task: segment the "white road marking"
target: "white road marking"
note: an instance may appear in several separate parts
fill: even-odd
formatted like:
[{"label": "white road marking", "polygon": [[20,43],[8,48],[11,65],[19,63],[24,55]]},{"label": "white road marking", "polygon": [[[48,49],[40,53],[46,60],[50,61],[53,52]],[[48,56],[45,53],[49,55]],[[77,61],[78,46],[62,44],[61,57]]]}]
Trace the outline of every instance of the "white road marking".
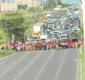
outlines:
[{"label": "white road marking", "polygon": [[57,72],[54,80],[57,80],[59,74],[61,69],[64,62],[65,57],[66,53],[64,53],[64,56],[60,64],[59,68]]},{"label": "white road marking", "polygon": [[28,64],[20,73],[14,80],[18,80],[19,79],[21,75],[23,75],[24,72],[36,61],[41,54],[43,52],[40,53],[29,63]]},{"label": "white road marking", "polygon": [[29,53],[27,54],[22,57],[17,61],[16,62],[15,64],[14,64],[10,67],[4,72],[0,75],[0,79],[2,77],[9,71],[14,67],[20,62],[28,55],[31,53]]},{"label": "white road marking", "polygon": [[74,58],[74,62],[77,62],[76,58],[75,60]]},{"label": "white road marking", "polygon": [[52,57],[54,53],[54,51],[52,51],[52,52],[48,59],[39,72],[34,80],[37,80],[39,77],[41,73],[44,69]]}]

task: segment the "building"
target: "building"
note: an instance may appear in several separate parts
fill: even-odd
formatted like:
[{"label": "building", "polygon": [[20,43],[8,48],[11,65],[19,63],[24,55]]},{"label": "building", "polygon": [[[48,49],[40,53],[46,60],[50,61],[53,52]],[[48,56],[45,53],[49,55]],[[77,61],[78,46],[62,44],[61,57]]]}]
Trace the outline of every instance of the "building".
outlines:
[{"label": "building", "polygon": [[6,3],[0,3],[0,10],[1,12],[12,11],[16,11],[17,9],[17,4],[15,3],[10,3],[4,2]]},{"label": "building", "polygon": [[27,5],[29,7],[35,7],[40,6],[40,0],[15,0],[13,1],[19,5]]},{"label": "building", "polygon": [[29,7],[36,7],[40,6],[40,0],[0,0],[0,12],[12,11],[16,11],[18,9],[18,5],[27,5]]}]

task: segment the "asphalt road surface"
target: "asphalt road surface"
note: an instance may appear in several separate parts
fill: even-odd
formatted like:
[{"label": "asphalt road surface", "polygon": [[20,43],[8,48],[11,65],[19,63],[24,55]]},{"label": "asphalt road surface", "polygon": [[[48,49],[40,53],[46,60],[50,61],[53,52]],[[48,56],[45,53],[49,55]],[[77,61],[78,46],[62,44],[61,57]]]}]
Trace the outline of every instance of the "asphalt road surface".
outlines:
[{"label": "asphalt road surface", "polygon": [[68,49],[64,50],[57,50],[37,51],[23,52],[19,52],[5,58],[0,60],[0,80],[76,80],[77,66],[78,53],[78,49]]}]

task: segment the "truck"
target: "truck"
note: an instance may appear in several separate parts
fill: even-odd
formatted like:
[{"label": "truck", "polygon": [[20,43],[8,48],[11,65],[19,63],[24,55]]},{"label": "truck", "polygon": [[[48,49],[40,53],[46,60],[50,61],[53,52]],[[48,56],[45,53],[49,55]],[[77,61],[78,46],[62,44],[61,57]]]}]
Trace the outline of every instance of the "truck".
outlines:
[{"label": "truck", "polygon": [[39,33],[41,32],[43,23],[38,23],[33,26],[32,38],[35,39],[40,39]]}]

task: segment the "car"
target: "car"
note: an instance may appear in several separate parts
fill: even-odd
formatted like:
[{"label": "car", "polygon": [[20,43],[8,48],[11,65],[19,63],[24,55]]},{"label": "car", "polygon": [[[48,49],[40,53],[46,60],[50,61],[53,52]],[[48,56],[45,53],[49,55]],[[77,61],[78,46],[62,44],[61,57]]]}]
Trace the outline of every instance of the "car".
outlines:
[{"label": "car", "polygon": [[60,39],[60,40],[64,40],[67,39],[68,35],[66,34],[61,34]]},{"label": "car", "polygon": [[71,32],[71,40],[73,41],[78,39],[78,36],[76,32]]},{"label": "car", "polygon": [[56,31],[51,31],[50,34],[61,34],[61,30],[54,30]]},{"label": "car", "polygon": [[32,39],[27,39],[27,42],[30,43],[32,42]]},{"label": "car", "polygon": [[48,34],[53,30],[47,29],[46,28],[44,32]]},{"label": "car", "polygon": [[62,48],[69,48],[69,43],[66,38],[63,38],[59,40],[59,47]]},{"label": "car", "polygon": [[73,32],[71,34],[71,41],[73,46],[80,47],[81,43],[81,41],[80,41],[78,36],[77,33]]},{"label": "car", "polygon": [[50,39],[52,40],[56,40],[54,41],[59,40],[59,38],[60,38],[58,34],[54,33],[52,34],[50,34]]},{"label": "car", "polygon": [[40,36],[40,40],[46,39],[45,40],[48,38],[46,33],[41,33]]},{"label": "car", "polygon": [[53,26],[54,28],[54,24],[52,23],[48,23],[47,27],[48,29],[52,29]]},{"label": "car", "polygon": [[74,32],[76,32],[80,30],[78,27],[73,27],[72,30]]}]

